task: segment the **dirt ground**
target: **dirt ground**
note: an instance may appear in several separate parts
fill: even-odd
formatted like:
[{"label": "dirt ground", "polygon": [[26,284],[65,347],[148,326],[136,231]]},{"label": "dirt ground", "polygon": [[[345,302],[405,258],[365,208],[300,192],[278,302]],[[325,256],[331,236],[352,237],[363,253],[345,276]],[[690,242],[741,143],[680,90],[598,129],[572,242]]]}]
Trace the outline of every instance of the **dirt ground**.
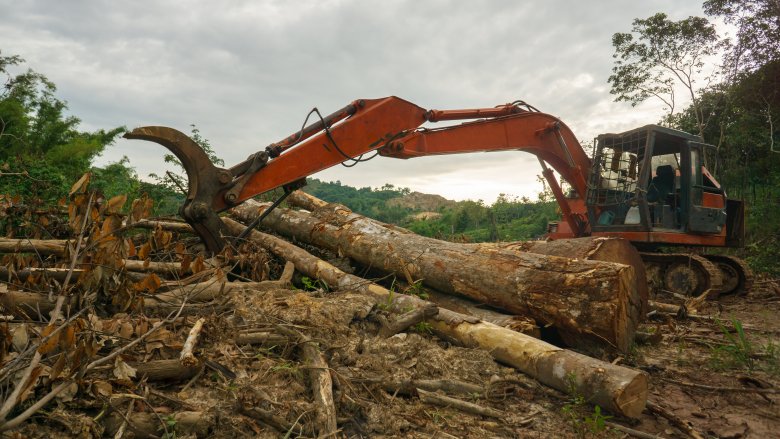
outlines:
[{"label": "dirt ground", "polygon": [[[237,345],[236,334],[249,331],[277,332],[280,325],[302,333],[315,340],[330,366],[341,437],[475,438],[629,437],[612,423],[662,437],[717,437],[722,438],[773,437],[780,428],[780,412],[776,390],[780,387],[780,357],[774,346],[778,342],[780,299],[769,283],[759,283],[748,297],[729,297],[704,305],[699,314],[719,317],[720,322],[702,318],[661,317],[644,324],[643,331],[662,335],[653,342],[637,345],[628,356],[603,358],[646,371],[651,379],[650,403],[673,416],[660,416],[657,410],[647,409],[638,421],[616,418],[590,405],[585,398],[545,388],[513,369],[495,363],[487,352],[454,346],[432,335],[424,325],[386,339],[377,337],[379,308],[356,293],[281,289],[263,292],[247,290],[232,294],[230,311],[214,311],[207,319],[200,352],[212,365],[193,378],[179,381],[132,384],[112,380],[113,395],[102,399],[84,389],[71,400],[59,400],[56,407],[38,415],[20,431],[10,433],[7,437],[88,437],[114,434],[115,428],[97,421],[113,409],[114,416],[132,406],[134,414],[148,414],[160,437],[313,437],[308,427],[315,411],[309,388],[308,366],[302,362],[295,342]],[[481,390],[461,393],[455,384],[446,392],[452,397],[499,411],[499,417],[478,416],[450,407],[421,402],[412,386],[401,384],[410,380],[444,380],[449,383],[471,383]],[[163,342],[142,357],[129,355],[127,361],[177,357],[181,345]],[[744,325],[744,340],[733,330],[732,319]],[[186,334],[173,331],[170,338],[183,340]],[[696,431],[683,433],[686,424]],[[144,397],[122,398],[130,393]],[[124,437],[134,436],[131,427]],[[196,419],[187,421],[186,412]]]}]

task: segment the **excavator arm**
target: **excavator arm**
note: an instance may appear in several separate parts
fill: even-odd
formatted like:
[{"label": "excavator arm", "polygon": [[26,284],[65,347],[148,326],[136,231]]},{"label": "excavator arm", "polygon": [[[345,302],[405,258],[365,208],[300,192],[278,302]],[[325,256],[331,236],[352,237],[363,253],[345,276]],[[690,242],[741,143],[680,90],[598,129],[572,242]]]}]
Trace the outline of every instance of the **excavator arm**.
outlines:
[{"label": "excavator arm", "polygon": [[[210,251],[217,252],[221,250],[228,234],[217,214],[256,195],[281,187],[288,192],[299,186],[300,180],[317,172],[376,150],[383,156],[404,159],[422,156],[479,152],[518,150],[535,154],[562,210],[564,218],[577,236],[587,232],[584,203],[590,161],[570,129],[558,119],[517,102],[492,108],[457,110],[427,110],[395,96],[380,99],[361,99],[324,118],[315,108],[311,113],[319,117],[318,121],[252,155],[246,160],[228,169],[215,167],[200,147],[191,139],[179,131],[165,127],[141,127],[125,134],[126,138],[153,141],[166,147],[180,159],[188,176],[188,195],[179,213],[199,234]],[[576,197],[565,197],[547,163],[575,189]],[[435,129],[420,128],[425,122],[473,120],[462,124]]]}]

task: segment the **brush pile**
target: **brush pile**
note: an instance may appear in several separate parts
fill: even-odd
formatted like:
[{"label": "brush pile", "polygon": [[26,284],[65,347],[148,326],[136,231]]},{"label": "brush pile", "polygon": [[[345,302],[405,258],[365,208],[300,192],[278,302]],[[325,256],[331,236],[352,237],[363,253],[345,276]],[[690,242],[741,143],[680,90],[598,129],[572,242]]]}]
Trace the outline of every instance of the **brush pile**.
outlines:
[{"label": "brush pile", "polygon": [[[0,240],[2,259],[0,293],[0,430],[21,437],[510,437],[600,434],[609,429],[638,434],[632,427],[696,435],[697,427],[649,399],[648,374],[637,365],[652,373],[666,367],[660,363],[648,370],[633,340],[657,342],[664,336],[639,325],[647,311],[647,286],[633,261],[618,264],[610,257],[625,253],[620,240],[582,240],[563,249],[552,245],[455,244],[423,238],[297,192],[290,201],[308,210],[276,209],[243,242],[235,242],[218,255],[207,255],[187,223],[150,218],[151,199],[104,198],[90,190],[87,174],[69,192],[67,205],[44,209],[25,206],[23,200],[3,198],[1,220],[7,238]],[[268,205],[249,201],[222,218],[235,237]]]}]

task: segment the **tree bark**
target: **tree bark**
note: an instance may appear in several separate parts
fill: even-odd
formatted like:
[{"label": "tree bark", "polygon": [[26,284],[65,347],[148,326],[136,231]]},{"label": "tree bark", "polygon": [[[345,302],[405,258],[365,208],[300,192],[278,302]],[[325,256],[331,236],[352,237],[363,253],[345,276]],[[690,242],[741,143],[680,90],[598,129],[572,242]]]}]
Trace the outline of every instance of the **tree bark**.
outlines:
[{"label": "tree bark", "polygon": [[333,395],[333,385],[329,366],[318,346],[311,338],[294,330],[279,325],[276,329],[292,339],[297,337],[301,350],[302,358],[309,372],[309,380],[313,398],[316,404],[316,413],[315,420],[318,437],[335,437],[338,431],[337,422],[337,415]]},{"label": "tree bark", "polygon": [[145,377],[150,381],[179,381],[189,379],[196,375],[202,366],[201,365],[187,366],[180,363],[179,359],[171,359],[167,360],[158,360],[139,363],[130,363],[129,365],[136,369],[136,379],[139,380]]},{"label": "tree bark", "polygon": [[[343,206],[331,204],[318,209],[317,216],[303,212],[277,208],[261,224],[286,236],[336,251],[365,265],[396,274],[407,279],[422,280],[427,285],[444,292],[463,295],[509,312],[531,317],[541,324],[554,326],[568,345],[585,349],[602,348],[607,345],[625,353],[631,344],[642,305],[634,269],[629,266],[608,262],[579,260],[501,249],[457,244],[397,231],[354,214]],[[257,217],[265,206],[250,200],[231,210],[233,216],[247,222]],[[322,220],[326,215],[332,219]]]},{"label": "tree bark", "polygon": [[443,308],[463,314],[475,317],[483,321],[520,332],[535,338],[541,338],[541,331],[539,327],[533,319],[523,316],[505,314],[468,299],[452,295],[445,294],[434,290],[427,290],[428,300]]},{"label": "tree bark", "polygon": [[472,245],[485,248],[498,248],[521,252],[526,252],[577,259],[610,262],[633,266],[636,277],[636,285],[640,301],[642,306],[637,315],[631,318],[641,321],[649,310],[647,303],[649,297],[648,286],[644,264],[638,251],[629,241],[620,238],[606,237],[584,237],[582,238],[566,239],[551,241],[524,241],[501,243],[481,243]]},{"label": "tree bark", "polygon": [[[129,418],[128,431],[132,432],[135,437],[159,437],[166,432],[165,420],[160,419],[165,418],[175,420],[175,428],[168,427],[171,433],[175,431],[176,435],[171,434],[166,437],[193,436],[200,438],[209,437],[209,430],[215,423],[215,415],[205,412],[184,412],[178,412],[168,415],[160,415],[153,413],[134,413]],[[112,436],[118,431],[125,419],[120,414],[113,414],[105,418],[104,424],[107,434]]]},{"label": "tree bark", "polygon": [[28,239],[27,238],[19,239],[0,238],[0,253],[36,253],[42,256],[55,255],[53,256],[64,257],[67,255],[67,250],[68,240],[50,240]]},{"label": "tree bark", "polygon": [[[439,313],[428,320],[437,335],[470,347],[480,348],[490,353],[496,360],[518,369],[546,385],[565,392],[572,390],[584,396],[589,401],[615,413],[634,418],[639,417],[646,403],[648,390],[648,377],[642,372],[605,362],[554,346],[523,334],[444,309],[439,307]],[[254,230],[248,237],[278,256],[295,264],[297,270],[310,277],[320,279],[333,288],[339,288],[367,295],[384,304],[390,312],[403,313],[412,308],[422,308],[431,303],[414,296],[395,294],[380,286],[359,277],[343,272],[334,266],[283,240]],[[226,217],[225,222],[231,233],[237,235],[244,230],[244,226]]]},{"label": "tree bark", "polygon": [[[70,270],[67,268],[46,268],[30,267],[21,269],[16,271],[10,269],[5,265],[0,268],[0,279],[7,280],[15,278],[24,281],[31,277],[40,276],[44,278],[55,280],[62,283]],[[133,272],[126,272],[127,279],[136,282],[143,280],[147,275],[143,273]],[[71,280],[76,280],[86,271],[82,269],[73,269],[71,276]]]},{"label": "tree bark", "polygon": [[441,406],[454,408],[464,412],[486,417],[501,418],[505,415],[503,412],[487,407],[480,406],[480,405],[439,394],[433,392],[429,392],[421,389],[417,389],[418,396],[422,402]]}]

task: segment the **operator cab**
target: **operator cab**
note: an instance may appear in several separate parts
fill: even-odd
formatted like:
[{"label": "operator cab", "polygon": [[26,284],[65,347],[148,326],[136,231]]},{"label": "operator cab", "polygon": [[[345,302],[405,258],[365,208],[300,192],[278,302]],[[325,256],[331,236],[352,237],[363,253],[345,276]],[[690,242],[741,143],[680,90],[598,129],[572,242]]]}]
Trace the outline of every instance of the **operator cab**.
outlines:
[{"label": "operator cab", "polygon": [[[698,136],[656,125],[650,125],[618,134],[604,134],[597,137],[586,202],[592,233],[597,234],[616,232],[639,232],[629,237],[633,241],[676,243],[671,234],[721,235],[725,233],[727,196],[704,166],[704,154],[714,152],[713,147],[704,143]],[[664,233],[663,239],[654,239],[653,234]],[[681,238],[680,244],[690,244]]]}]

